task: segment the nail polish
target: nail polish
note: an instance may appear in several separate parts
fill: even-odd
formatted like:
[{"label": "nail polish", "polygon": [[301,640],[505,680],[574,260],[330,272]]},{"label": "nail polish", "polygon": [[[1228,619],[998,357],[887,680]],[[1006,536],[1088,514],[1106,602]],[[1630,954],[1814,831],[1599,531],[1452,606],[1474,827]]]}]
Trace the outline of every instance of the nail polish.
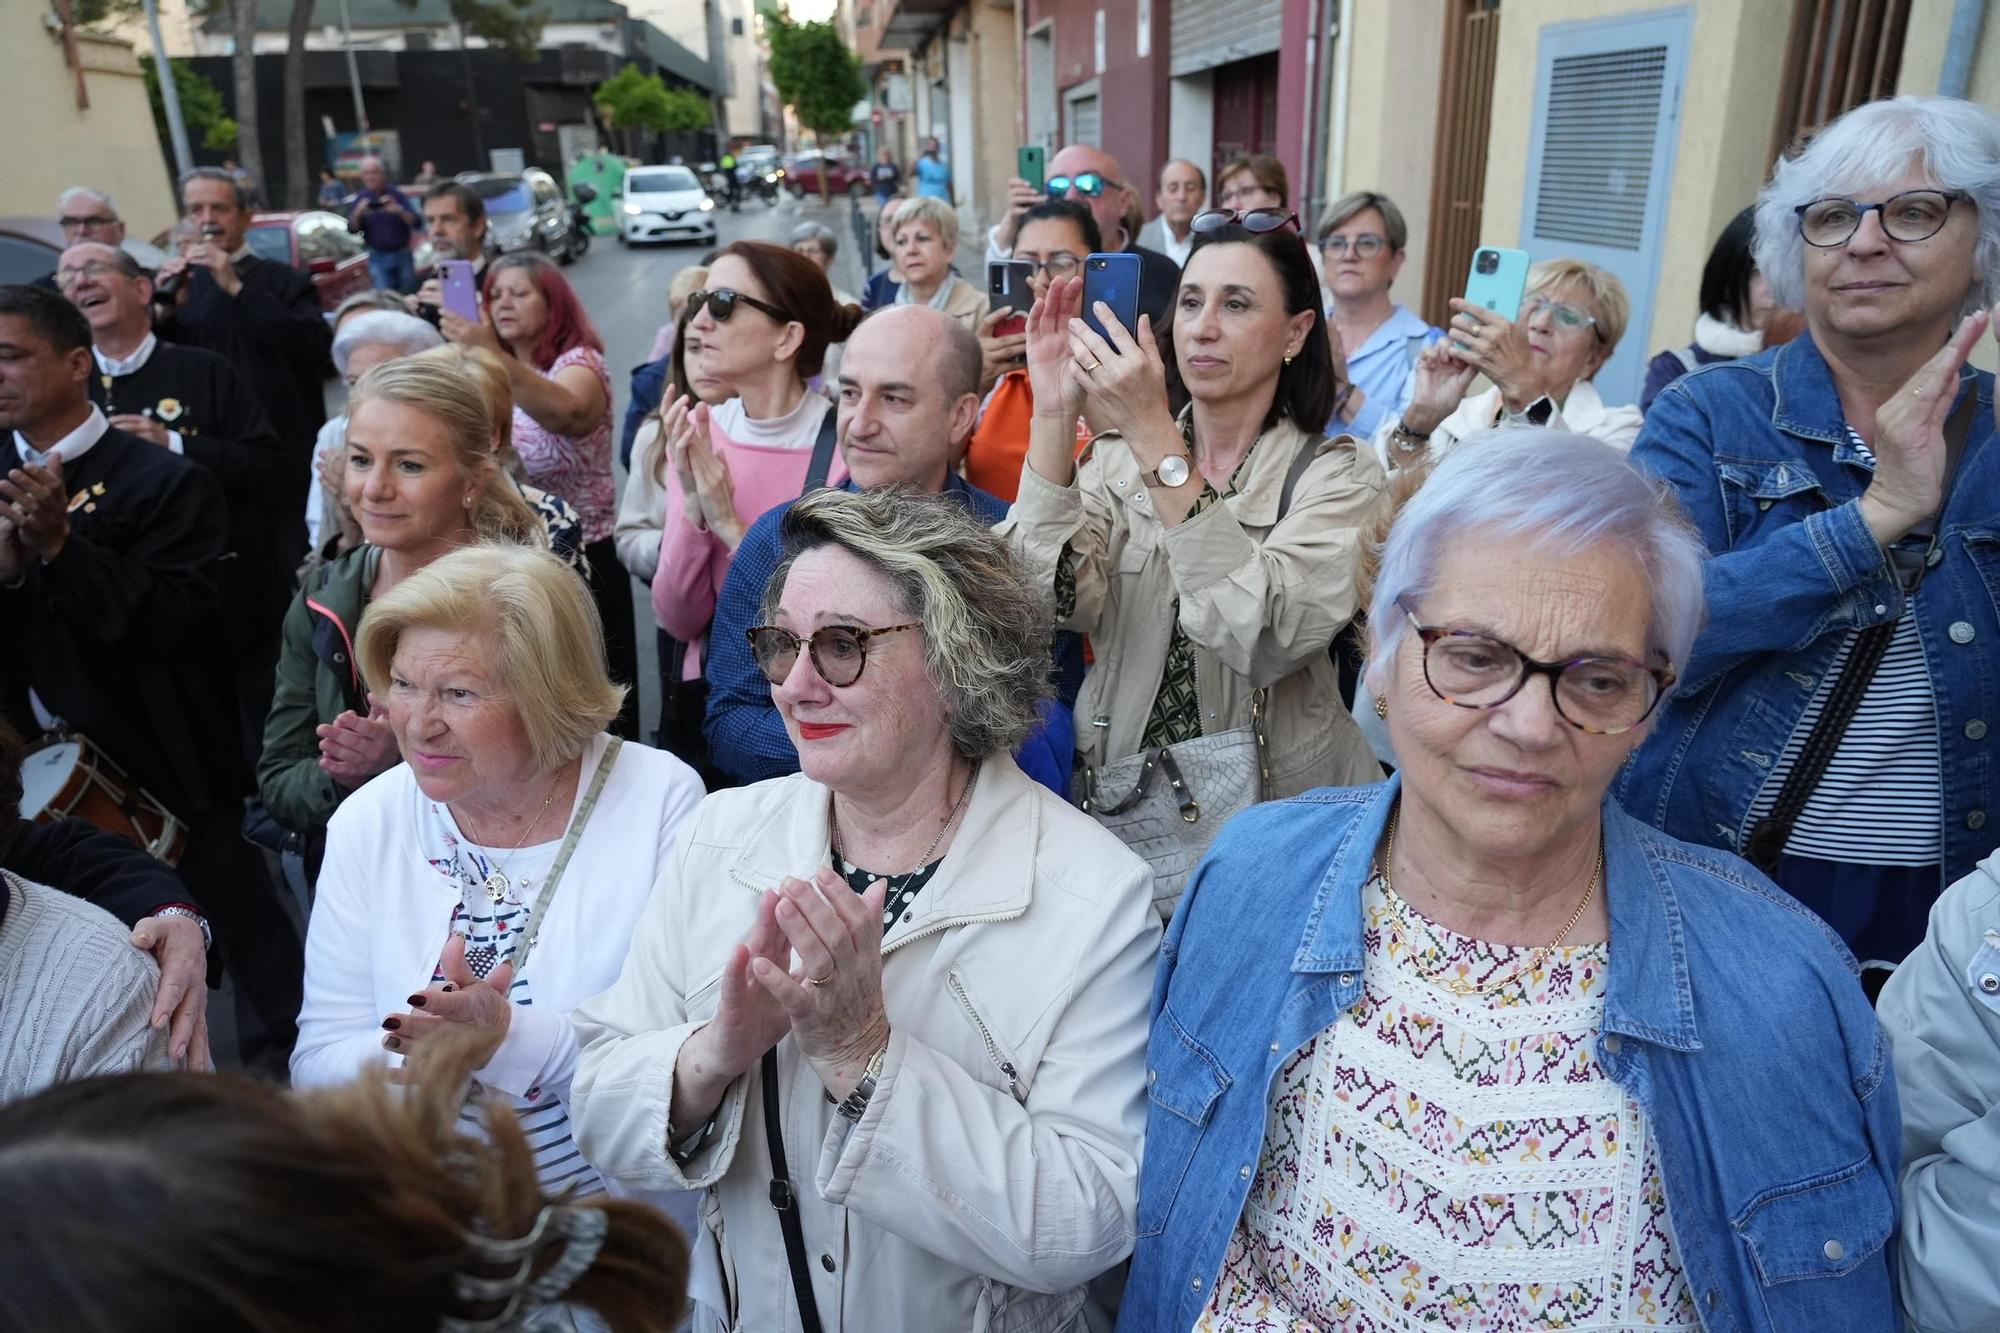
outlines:
[{"label": "nail polish", "polygon": [[382,1027],[387,1030],[392,1031],[396,1031],[400,1029],[401,1023],[400,1019],[392,1016],[383,1020]]},{"label": "nail polish", "polygon": [[408,1003],[416,1008],[422,1008],[426,1006],[427,1002],[426,997],[420,994],[408,997]]}]

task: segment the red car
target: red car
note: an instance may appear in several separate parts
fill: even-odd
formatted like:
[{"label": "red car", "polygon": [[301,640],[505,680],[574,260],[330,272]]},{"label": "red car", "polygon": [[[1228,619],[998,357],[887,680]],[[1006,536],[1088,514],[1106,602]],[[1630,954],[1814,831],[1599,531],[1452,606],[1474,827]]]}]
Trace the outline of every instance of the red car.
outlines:
[{"label": "red car", "polygon": [[[345,217],[321,209],[298,212],[262,212],[254,215],[245,239],[254,254],[308,272],[317,289],[322,309],[330,315],[345,298],[373,288],[365,244],[359,234],[350,231]],[[419,283],[429,275],[435,263],[429,242],[418,239],[414,255]]]},{"label": "red car", "polygon": [[835,195],[846,193],[858,196],[867,194],[871,187],[868,170],[838,156],[828,159],[817,153],[808,153],[796,158],[788,168],[785,183],[796,197],[821,194],[820,173],[822,162],[830,162],[829,176],[830,192]]}]

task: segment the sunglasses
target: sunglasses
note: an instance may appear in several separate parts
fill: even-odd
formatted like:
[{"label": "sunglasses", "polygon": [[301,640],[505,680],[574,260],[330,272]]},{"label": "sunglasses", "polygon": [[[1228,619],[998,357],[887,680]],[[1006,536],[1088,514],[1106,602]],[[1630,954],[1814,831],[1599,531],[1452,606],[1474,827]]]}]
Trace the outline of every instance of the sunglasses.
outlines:
[{"label": "sunglasses", "polygon": [[782,323],[793,322],[793,316],[777,306],[728,288],[694,292],[687,299],[686,309],[692,311],[698,309],[705,303],[710,316],[717,322],[726,322],[733,316],[736,306],[740,303],[760,311]]},{"label": "sunglasses", "polygon": [[828,684],[837,687],[849,687],[859,679],[866,664],[869,645],[873,638],[922,627],[916,622],[885,627],[869,628],[834,625],[821,627],[805,640],[779,626],[758,626],[746,630],[754,660],[766,679],[773,685],[781,685],[795,668],[802,643],[808,646],[813,667]]},{"label": "sunglasses", "polygon": [[1254,234],[1262,234],[1278,230],[1288,225],[1298,230],[1298,219],[1295,213],[1287,209],[1260,208],[1244,211],[1229,209],[1210,209],[1196,214],[1189,225],[1194,233],[1212,233],[1232,224],[1240,225]]},{"label": "sunglasses", "polygon": [[1046,194],[1052,198],[1063,198],[1073,189],[1079,194],[1093,198],[1100,197],[1109,184],[1103,175],[1092,172],[1082,172],[1072,176],[1061,175],[1050,177],[1046,183]]}]

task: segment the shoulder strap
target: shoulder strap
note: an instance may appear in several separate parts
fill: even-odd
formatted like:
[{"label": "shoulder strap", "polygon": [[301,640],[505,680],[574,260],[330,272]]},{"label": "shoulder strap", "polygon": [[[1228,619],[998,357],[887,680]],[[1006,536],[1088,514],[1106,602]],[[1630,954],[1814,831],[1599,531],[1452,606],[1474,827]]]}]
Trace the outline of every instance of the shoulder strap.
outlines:
[{"label": "shoulder strap", "polygon": [[1300,443],[1290,464],[1282,484],[1274,524],[1283,520],[1290,511],[1297,485],[1315,457],[1323,438],[1315,436],[1309,436]]},{"label": "shoulder strap", "polygon": [[596,768],[584,797],[570,823],[569,829],[553,863],[544,889],[522,930],[523,938],[511,956],[515,976],[520,976],[539,937],[539,930],[560,886],[563,874],[602,791],[623,744],[622,737],[613,734]]},{"label": "shoulder strap", "polygon": [[1697,369],[1700,363],[1693,346],[1685,346],[1680,348],[1672,349],[1669,354],[1680,364],[1684,374]]},{"label": "shoulder strap", "polygon": [[764,1122],[772,1175],[769,1190],[770,1202],[779,1215],[786,1255],[803,1333],[823,1333],[813,1292],[796,1196],[791,1183],[782,1134],[776,1046],[765,1051],[761,1061],[760,1078]]},{"label": "shoulder strap", "polygon": [[826,486],[837,441],[837,408],[830,403],[821,421],[819,432],[816,438],[801,495]]}]

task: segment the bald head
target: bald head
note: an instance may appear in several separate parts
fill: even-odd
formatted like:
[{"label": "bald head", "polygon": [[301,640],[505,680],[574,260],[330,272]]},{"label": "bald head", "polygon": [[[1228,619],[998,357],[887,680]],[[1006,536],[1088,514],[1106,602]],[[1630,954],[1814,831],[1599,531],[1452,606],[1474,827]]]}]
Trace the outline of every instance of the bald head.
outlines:
[{"label": "bald head", "polygon": [[860,324],[845,346],[843,358],[856,356],[907,371],[920,367],[923,380],[948,398],[977,393],[982,361],[978,339],[961,321],[941,311],[919,305],[895,305],[877,311]]},{"label": "bald head", "polygon": [[1134,238],[1126,233],[1125,218],[1132,196],[1117,159],[1102,149],[1087,145],[1071,145],[1059,151],[1049,163],[1048,176],[1073,178],[1087,172],[1103,179],[1104,187],[1095,198],[1071,186],[1065,197],[1083,204],[1091,210],[1097,222],[1107,250],[1123,250]]},{"label": "bald head", "polygon": [[977,338],[957,319],[926,306],[891,306],[866,318],[846,343],[840,365],[839,425],[841,445],[850,476],[863,488],[902,483],[938,491],[978,418],[981,355]]}]

